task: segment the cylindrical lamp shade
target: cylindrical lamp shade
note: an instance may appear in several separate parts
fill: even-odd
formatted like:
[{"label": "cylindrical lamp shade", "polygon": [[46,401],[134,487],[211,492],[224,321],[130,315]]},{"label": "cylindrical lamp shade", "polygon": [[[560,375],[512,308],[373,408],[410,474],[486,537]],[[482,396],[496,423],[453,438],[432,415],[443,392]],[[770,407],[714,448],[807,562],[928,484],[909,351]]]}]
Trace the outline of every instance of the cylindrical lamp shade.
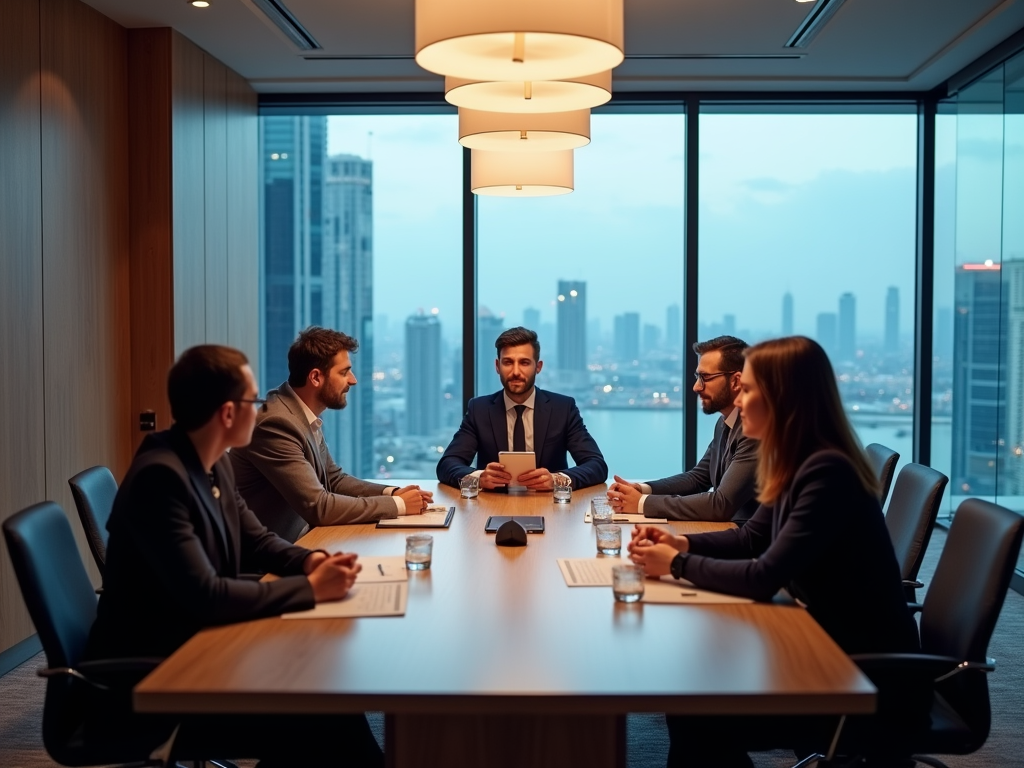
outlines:
[{"label": "cylindrical lamp shade", "polygon": [[530,81],[572,78],[612,69],[624,59],[623,0],[517,0],[513,2],[485,2],[481,0],[416,0],[416,63],[431,72],[470,79],[497,81]]},{"label": "cylindrical lamp shade", "polygon": [[463,146],[474,149],[502,152],[547,152],[574,149],[590,143],[590,110],[584,110],[536,115],[508,113],[498,113],[459,109],[459,141]]},{"label": "cylindrical lamp shade", "polygon": [[573,190],[573,150],[537,153],[516,153],[473,150],[471,158],[471,188],[473,193],[482,195],[516,197],[530,197],[566,194]]},{"label": "cylindrical lamp shade", "polygon": [[448,102],[458,107],[484,111],[535,114],[590,109],[610,101],[612,93],[612,77],[610,69],[588,76],[564,80],[546,81],[481,81],[452,77],[445,77],[445,97]]}]

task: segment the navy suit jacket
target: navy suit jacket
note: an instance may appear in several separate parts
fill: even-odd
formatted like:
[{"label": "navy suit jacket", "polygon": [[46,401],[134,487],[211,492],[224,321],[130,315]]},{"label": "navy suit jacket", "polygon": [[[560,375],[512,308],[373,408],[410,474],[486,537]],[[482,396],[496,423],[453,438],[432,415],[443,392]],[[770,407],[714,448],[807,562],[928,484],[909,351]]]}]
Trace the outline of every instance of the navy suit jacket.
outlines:
[{"label": "navy suit jacket", "polygon": [[[604,483],[608,474],[607,466],[595,441],[588,432],[573,398],[537,388],[536,392],[534,417],[534,447],[538,466],[552,472],[560,472],[570,477],[574,489]],[[461,478],[498,460],[498,451],[508,451],[508,430],[503,390],[493,394],[472,399],[459,429],[437,465],[437,478],[443,483],[457,487]],[[567,454],[572,456],[576,467],[568,468]],[[476,467],[470,464],[476,456]]]}]

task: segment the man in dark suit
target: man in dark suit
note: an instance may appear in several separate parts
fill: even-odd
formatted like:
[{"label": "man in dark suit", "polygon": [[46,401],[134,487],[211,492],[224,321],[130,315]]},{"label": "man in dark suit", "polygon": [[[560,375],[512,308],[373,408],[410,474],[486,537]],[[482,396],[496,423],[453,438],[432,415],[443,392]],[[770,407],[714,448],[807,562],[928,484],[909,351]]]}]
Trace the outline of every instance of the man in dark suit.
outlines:
[{"label": "man in dark suit", "polygon": [[[497,357],[495,365],[503,389],[495,394],[472,399],[459,429],[438,463],[437,476],[441,482],[457,487],[462,477],[471,474],[479,476],[481,489],[490,490],[507,488],[511,484],[539,491],[550,491],[553,487],[553,473],[569,477],[573,488],[579,488],[602,483],[607,479],[607,466],[596,443],[589,433],[573,398],[535,388],[535,380],[543,365],[536,333],[523,327],[516,327],[503,332],[495,342]],[[535,451],[537,468],[514,479],[498,461],[498,452],[509,451]],[[572,456],[576,467],[568,468],[567,454]],[[476,456],[476,467],[470,464]]]},{"label": "man in dark suit", "polygon": [[268,393],[266,403],[256,416],[256,425],[250,444],[232,450],[230,456],[240,492],[259,520],[270,530],[293,542],[313,526],[364,523],[410,514],[420,514],[433,495],[412,484],[401,488],[367,481],[344,473],[334,460],[323,437],[321,415],[326,409],[340,410],[346,406],[348,389],[357,384],[350,357],[359,347],[355,339],[339,331],[315,326],[304,329],[288,351],[289,380]]},{"label": "man in dark suit", "polygon": [[[354,554],[329,554],[292,545],[264,529],[235,490],[233,470],[224,452],[249,443],[259,401],[254,377],[243,353],[227,347],[205,345],[188,349],[173,366],[167,382],[174,426],[145,438],[117,494],[108,526],[109,538],[103,588],[85,658],[167,657],[202,628],[312,608],[316,602],[339,600],[348,593],[360,569]],[[178,726],[172,754],[183,758],[220,756],[259,757],[263,768],[294,760],[307,765],[382,765],[382,756],[363,716],[314,717],[212,716],[172,717],[133,714],[129,684],[103,690],[90,688],[85,738],[133,738],[154,748],[167,741]],[[272,582],[240,578],[242,571],[266,570],[282,577]]]},{"label": "man in dark suit", "polygon": [[739,392],[745,342],[731,336],[723,336],[695,344],[693,348],[699,357],[693,390],[699,397],[705,414],[722,414],[715,427],[714,437],[700,462],[687,472],[647,483],[630,483],[617,475],[607,494],[615,512],[641,513],[648,517],[676,520],[699,520],[742,524],[751,517],[759,505],[755,498],[756,442],[744,436],[734,402]]}]

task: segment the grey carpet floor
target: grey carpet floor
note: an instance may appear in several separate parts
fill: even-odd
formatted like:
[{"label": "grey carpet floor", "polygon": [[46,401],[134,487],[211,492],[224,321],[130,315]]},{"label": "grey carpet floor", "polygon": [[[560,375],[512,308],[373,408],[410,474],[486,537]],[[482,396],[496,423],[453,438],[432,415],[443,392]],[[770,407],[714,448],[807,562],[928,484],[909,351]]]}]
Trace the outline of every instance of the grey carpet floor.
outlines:
[{"label": "grey carpet floor", "polygon": [[[997,660],[997,671],[989,677],[993,716],[992,732],[985,746],[974,755],[943,758],[951,768],[1001,768],[1024,764],[1024,730],[1021,726],[1024,711],[1024,596],[1009,592],[988,653]],[[0,678],[0,768],[49,768],[54,765],[42,748],[40,730],[44,684],[34,673],[37,668],[46,664],[42,653]],[[628,768],[656,768],[664,765],[668,747],[667,733],[661,715],[630,715],[628,722]],[[945,536],[944,531],[936,530],[922,569],[921,578],[927,585],[934,570]],[[782,768],[795,762],[790,752],[757,753],[754,760],[758,768]],[[378,740],[382,742],[383,718],[378,714],[370,714],[370,721]]]}]

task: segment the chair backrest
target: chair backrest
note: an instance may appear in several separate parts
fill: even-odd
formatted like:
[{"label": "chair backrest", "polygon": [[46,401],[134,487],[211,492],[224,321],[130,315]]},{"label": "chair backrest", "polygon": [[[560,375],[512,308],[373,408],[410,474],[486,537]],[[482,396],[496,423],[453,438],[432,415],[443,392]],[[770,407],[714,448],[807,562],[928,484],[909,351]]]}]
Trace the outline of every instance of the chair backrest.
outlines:
[{"label": "chair backrest", "polygon": [[896,479],[886,514],[886,525],[892,541],[903,579],[910,580],[916,579],[930,539],[948,478],[940,472],[920,464],[912,463],[903,467]]},{"label": "chair backrest", "polygon": [[877,443],[873,443],[865,446],[865,452],[872,468],[879,481],[880,491],[879,501],[884,507],[893,479],[900,454],[885,446]]},{"label": "chair backrest", "polygon": [[[967,499],[960,504],[948,533],[946,542],[924,600],[920,623],[922,649],[924,653],[949,656],[966,661],[983,662],[1014,571],[1024,534],[1024,517],[992,503],[976,499]],[[986,676],[977,672],[964,672],[938,684],[937,689],[969,725],[976,736],[978,747],[987,737],[990,725],[990,709]]]},{"label": "chair backrest", "polygon": [[115,497],[118,489],[117,482],[109,470],[103,466],[95,466],[78,473],[68,481],[89,546],[97,566],[102,574],[104,570],[106,549],[108,538],[106,525],[112,511]]}]

